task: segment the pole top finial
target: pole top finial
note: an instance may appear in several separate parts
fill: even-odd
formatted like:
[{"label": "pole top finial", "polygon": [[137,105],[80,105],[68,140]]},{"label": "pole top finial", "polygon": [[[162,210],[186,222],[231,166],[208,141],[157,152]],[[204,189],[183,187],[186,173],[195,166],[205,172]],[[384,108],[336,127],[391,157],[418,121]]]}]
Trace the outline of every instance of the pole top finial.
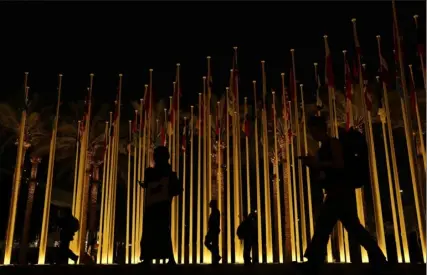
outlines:
[{"label": "pole top finial", "polygon": [[28,72],[23,73],[26,75],[27,75],[30,73]]},{"label": "pole top finial", "polygon": [[301,87],[303,87],[303,84],[298,85]]},{"label": "pole top finial", "polygon": [[217,104],[220,104],[220,101],[217,101]]},{"label": "pole top finial", "polygon": [[59,77],[62,77],[64,75],[62,74],[60,72]]},{"label": "pole top finial", "polygon": [[352,18],[351,20],[354,24],[356,22],[356,18]]},{"label": "pole top finial", "polygon": [[130,123],[128,124],[132,123],[132,120],[127,121]]},{"label": "pole top finial", "polygon": [[239,48],[236,46],[234,46],[233,49],[236,50]]},{"label": "pole top finial", "polygon": [[376,37],[378,40],[382,37],[380,35],[376,35]]},{"label": "pole top finial", "polygon": [[248,98],[246,97],[244,97],[245,102]]},{"label": "pole top finial", "polygon": [[255,84],[256,84],[256,80],[253,80],[252,83]]},{"label": "pole top finial", "polygon": [[227,92],[229,89],[229,87],[226,87]]},{"label": "pole top finial", "polygon": [[180,63],[177,63],[176,66],[179,67],[180,67]]},{"label": "pole top finial", "polygon": [[170,96],[168,97],[171,99],[174,97]]},{"label": "pole top finial", "polygon": [[264,64],[265,62],[265,60],[262,60],[261,63]]},{"label": "pole top finial", "polygon": [[[105,121],[106,124],[109,124],[109,121]],[[79,120],[79,122],[80,122],[80,121]]]},{"label": "pole top finial", "polygon": [[275,91],[273,89],[272,94],[273,95],[275,95]]},{"label": "pole top finial", "polygon": [[380,77],[381,76],[376,76],[377,81]]},{"label": "pole top finial", "polygon": [[200,96],[203,94],[201,93],[197,94]]},{"label": "pole top finial", "polygon": [[416,14],[412,17],[415,19],[419,18],[419,16],[420,15]]},{"label": "pole top finial", "polygon": [[347,50],[345,50],[341,51],[345,54],[347,53]]},{"label": "pole top finial", "polygon": [[202,80],[206,80],[206,76],[201,77],[204,79]]},{"label": "pole top finial", "polygon": [[147,88],[148,86],[148,84],[146,84],[143,86]]},{"label": "pole top finial", "polygon": [[138,110],[136,108],[134,111],[136,112],[134,113],[138,113]]},{"label": "pole top finial", "polygon": [[408,67],[411,68],[412,68],[412,64],[409,64]]},{"label": "pole top finial", "polygon": [[153,72],[153,69],[149,69],[150,72]]},{"label": "pole top finial", "polygon": [[285,72],[284,74],[282,71],[281,76],[285,76]]},{"label": "pole top finial", "polygon": [[194,105],[191,105],[190,108],[194,108]]},{"label": "pole top finial", "polygon": [[325,34],[323,37],[325,40],[328,38],[328,35]]},{"label": "pole top finial", "polygon": [[211,59],[211,56],[207,56],[207,59]]},{"label": "pole top finial", "polygon": [[[92,77],[95,75],[92,73],[89,75]],[[122,77],[124,75],[120,73],[119,76],[120,77]]]},{"label": "pole top finial", "polygon": [[292,48],[292,49],[289,50],[292,52],[296,51]]},{"label": "pole top finial", "polygon": [[316,62],[314,62],[314,66],[318,66],[318,63]]}]

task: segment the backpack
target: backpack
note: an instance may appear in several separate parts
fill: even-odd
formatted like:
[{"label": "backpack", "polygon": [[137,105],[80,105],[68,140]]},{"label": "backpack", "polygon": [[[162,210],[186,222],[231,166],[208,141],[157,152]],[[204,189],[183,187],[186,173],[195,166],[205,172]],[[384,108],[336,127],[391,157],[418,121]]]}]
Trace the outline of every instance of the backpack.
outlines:
[{"label": "backpack", "polygon": [[247,225],[246,220],[242,222],[237,229],[237,232],[236,233],[239,239],[242,240],[243,240],[246,234],[246,229]]},{"label": "backpack", "polygon": [[368,148],[365,136],[359,131],[351,127],[350,130],[342,134],[340,137],[341,144],[343,149],[344,167],[344,174],[346,178],[346,182],[353,188],[356,189],[361,188],[370,183],[370,170]]}]

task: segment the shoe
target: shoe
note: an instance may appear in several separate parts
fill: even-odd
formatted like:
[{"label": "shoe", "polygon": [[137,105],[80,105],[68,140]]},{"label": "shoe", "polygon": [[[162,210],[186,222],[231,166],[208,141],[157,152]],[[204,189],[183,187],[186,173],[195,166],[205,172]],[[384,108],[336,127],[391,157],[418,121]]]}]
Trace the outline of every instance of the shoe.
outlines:
[{"label": "shoe", "polygon": [[213,259],[212,264],[219,264],[219,263],[222,258],[222,257],[218,255],[219,256],[214,256]]}]

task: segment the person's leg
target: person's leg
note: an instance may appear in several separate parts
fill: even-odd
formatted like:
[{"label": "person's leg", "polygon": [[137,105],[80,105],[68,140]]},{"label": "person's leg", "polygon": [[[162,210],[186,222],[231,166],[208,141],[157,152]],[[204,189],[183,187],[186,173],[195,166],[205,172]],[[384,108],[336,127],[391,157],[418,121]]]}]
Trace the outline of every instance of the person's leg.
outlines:
[{"label": "person's leg", "polygon": [[212,237],[211,241],[211,245],[212,251],[211,249],[213,261],[214,263],[218,263],[220,261],[221,257],[219,253],[219,234],[213,234]]},{"label": "person's leg", "polygon": [[244,260],[244,264],[246,265],[251,263],[251,259],[250,255],[251,251],[251,242],[250,238],[245,238],[243,241],[244,245],[243,256]]},{"label": "person's leg", "polygon": [[205,237],[204,244],[207,249],[212,253],[214,252],[212,252],[213,246],[212,242],[213,236],[211,235],[213,235],[209,230],[207,234]]},{"label": "person's leg", "polygon": [[304,257],[308,259],[309,262],[313,264],[318,265],[324,262],[326,251],[327,244],[329,240],[330,235],[336,223],[338,218],[336,212],[336,203],[334,198],[327,197],[320,211],[316,224],[313,236],[310,243],[309,243],[305,252]]},{"label": "person's leg", "polygon": [[386,262],[386,258],[382,251],[379,247],[377,243],[367,230],[363,227],[357,215],[357,213],[353,207],[349,205],[347,207],[345,202],[343,202],[342,212],[340,213],[339,218],[342,222],[343,225],[348,232],[359,244],[365,248],[368,254],[369,258],[371,264],[376,265],[378,264],[381,265]]}]

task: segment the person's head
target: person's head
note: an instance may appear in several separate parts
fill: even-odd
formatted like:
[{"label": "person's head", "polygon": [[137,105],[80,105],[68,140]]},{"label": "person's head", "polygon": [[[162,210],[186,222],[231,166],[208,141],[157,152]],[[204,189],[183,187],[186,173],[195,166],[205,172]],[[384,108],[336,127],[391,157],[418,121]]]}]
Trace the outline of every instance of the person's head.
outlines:
[{"label": "person's head", "polygon": [[252,220],[256,220],[257,218],[257,211],[256,210],[252,212],[248,215],[248,218]]},{"label": "person's head", "polygon": [[308,119],[307,124],[307,126],[314,140],[318,141],[322,141],[326,139],[328,137],[327,130],[327,124],[325,118],[320,116],[312,116]]},{"label": "person's head", "polygon": [[154,158],[155,165],[163,165],[168,164],[169,159],[170,157],[169,152],[167,147],[161,146],[159,146],[154,149],[153,159]]},{"label": "person's head", "polygon": [[209,207],[213,209],[216,209],[217,207],[217,200],[211,200],[209,204]]}]

